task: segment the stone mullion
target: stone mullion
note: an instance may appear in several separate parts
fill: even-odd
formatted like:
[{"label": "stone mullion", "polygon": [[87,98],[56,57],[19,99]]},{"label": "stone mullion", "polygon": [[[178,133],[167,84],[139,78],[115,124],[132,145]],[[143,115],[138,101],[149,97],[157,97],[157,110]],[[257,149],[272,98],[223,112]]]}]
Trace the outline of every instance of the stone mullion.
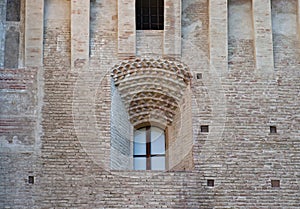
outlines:
[{"label": "stone mullion", "polygon": [[151,127],[149,126],[147,127],[146,128],[146,170],[151,170]]}]

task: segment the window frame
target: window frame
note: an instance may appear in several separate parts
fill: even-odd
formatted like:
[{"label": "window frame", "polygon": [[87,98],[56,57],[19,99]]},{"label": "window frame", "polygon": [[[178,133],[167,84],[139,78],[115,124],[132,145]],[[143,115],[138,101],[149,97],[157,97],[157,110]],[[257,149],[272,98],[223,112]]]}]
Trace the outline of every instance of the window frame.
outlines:
[{"label": "window frame", "polygon": [[[166,157],[167,141],[167,137],[166,130],[163,129],[157,126],[156,126],[146,125],[148,126],[143,126],[137,129],[135,129],[135,132],[137,131],[145,128],[146,136],[146,153],[143,155],[135,155],[135,146],[133,145],[133,160],[135,158],[142,157],[146,158],[146,168],[145,170],[155,170],[153,169],[152,169],[151,162],[152,157],[164,157],[165,163],[165,168],[162,170],[165,170],[167,166],[166,161],[167,163]],[[151,151],[151,127],[154,127],[159,129],[163,131],[164,137],[164,154],[153,154]],[[137,169],[135,169],[134,162],[133,165],[133,169],[135,170],[139,170]],[[134,145],[135,143],[135,139],[133,141],[133,143]],[[135,134],[134,133],[134,139],[135,138]]]}]

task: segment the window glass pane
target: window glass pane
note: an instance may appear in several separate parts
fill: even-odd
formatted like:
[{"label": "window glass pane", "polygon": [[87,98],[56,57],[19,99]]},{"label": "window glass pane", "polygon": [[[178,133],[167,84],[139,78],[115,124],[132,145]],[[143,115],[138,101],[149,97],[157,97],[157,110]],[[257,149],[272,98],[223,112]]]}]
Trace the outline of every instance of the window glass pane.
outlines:
[{"label": "window glass pane", "polygon": [[151,24],[151,30],[157,30],[157,26],[155,24]]},{"label": "window glass pane", "polygon": [[159,22],[162,26],[163,20],[163,16],[159,16]]},{"label": "window glass pane", "polygon": [[151,169],[154,170],[165,170],[165,157],[151,157]]},{"label": "window glass pane", "polygon": [[147,8],[142,8],[141,12],[142,10],[142,15],[149,15],[149,9]]},{"label": "window glass pane", "polygon": [[134,160],[134,169],[137,170],[146,170],[146,158],[144,157],[135,157]]},{"label": "window glass pane", "polygon": [[165,8],[162,7],[158,8],[159,15],[163,15],[164,9]]},{"label": "window glass pane", "polygon": [[150,7],[156,7],[157,5],[157,0],[150,0]]},{"label": "window glass pane", "polygon": [[163,7],[164,5],[164,1],[162,0],[158,0],[158,5],[159,7]]},{"label": "window glass pane", "polygon": [[140,8],[141,6],[141,0],[136,0],[136,8]]},{"label": "window glass pane", "polygon": [[157,15],[158,10],[157,10],[156,6],[155,8],[150,8],[150,14],[153,15]]},{"label": "window glass pane", "polygon": [[143,21],[144,23],[148,23],[149,21],[149,16],[143,16]]},{"label": "window glass pane", "polygon": [[151,19],[151,23],[153,24],[157,24],[158,20],[157,16],[152,16]]},{"label": "window glass pane", "polygon": [[147,30],[150,29],[149,24],[142,24],[142,28],[143,30]]},{"label": "window glass pane", "polygon": [[149,5],[149,0],[137,0],[141,2],[141,6],[144,7],[148,7]]},{"label": "window glass pane", "polygon": [[134,155],[146,155],[146,128],[143,128],[135,131],[134,140]]},{"label": "window glass pane", "polygon": [[151,154],[165,154],[165,137],[164,130],[160,129],[156,127],[151,127]]}]

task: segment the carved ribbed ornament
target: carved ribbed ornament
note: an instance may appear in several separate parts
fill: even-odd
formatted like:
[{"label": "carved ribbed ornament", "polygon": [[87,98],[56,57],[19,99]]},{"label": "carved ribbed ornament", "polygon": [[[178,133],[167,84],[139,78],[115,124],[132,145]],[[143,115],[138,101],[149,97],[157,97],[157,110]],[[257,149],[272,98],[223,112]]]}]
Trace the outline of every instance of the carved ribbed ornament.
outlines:
[{"label": "carved ribbed ornament", "polygon": [[184,64],[175,60],[165,59],[139,58],[132,60],[127,60],[113,67],[111,75],[125,105],[129,114],[131,123],[135,126],[147,122],[149,123],[154,122],[163,125],[169,125],[172,123],[175,112],[186,88],[190,83],[192,77],[187,66]]}]

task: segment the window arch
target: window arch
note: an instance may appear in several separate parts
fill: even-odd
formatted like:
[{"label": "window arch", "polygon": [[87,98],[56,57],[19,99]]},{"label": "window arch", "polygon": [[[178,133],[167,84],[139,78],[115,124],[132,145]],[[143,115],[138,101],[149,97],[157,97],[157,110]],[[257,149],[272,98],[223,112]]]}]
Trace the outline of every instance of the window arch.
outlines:
[{"label": "window arch", "polygon": [[136,130],[134,133],[134,147],[133,151],[134,169],[137,170],[166,170],[166,139],[164,130],[155,126],[146,126]]},{"label": "window arch", "polygon": [[[123,169],[128,170],[134,169],[137,170],[187,170],[193,168],[193,136],[192,125],[191,90],[190,85],[192,77],[188,67],[185,64],[174,59],[136,57],[138,58],[125,60],[120,63],[113,66],[111,70],[112,83],[111,123],[111,168],[119,170]],[[164,133],[164,152],[154,154],[153,149],[147,152],[147,141],[146,134],[147,127],[150,127],[150,137],[152,132],[153,127],[162,128],[161,133]],[[134,142],[134,138],[137,143],[140,134],[143,144],[143,152],[138,153],[138,144]],[[152,144],[148,143],[148,147]]]}]

